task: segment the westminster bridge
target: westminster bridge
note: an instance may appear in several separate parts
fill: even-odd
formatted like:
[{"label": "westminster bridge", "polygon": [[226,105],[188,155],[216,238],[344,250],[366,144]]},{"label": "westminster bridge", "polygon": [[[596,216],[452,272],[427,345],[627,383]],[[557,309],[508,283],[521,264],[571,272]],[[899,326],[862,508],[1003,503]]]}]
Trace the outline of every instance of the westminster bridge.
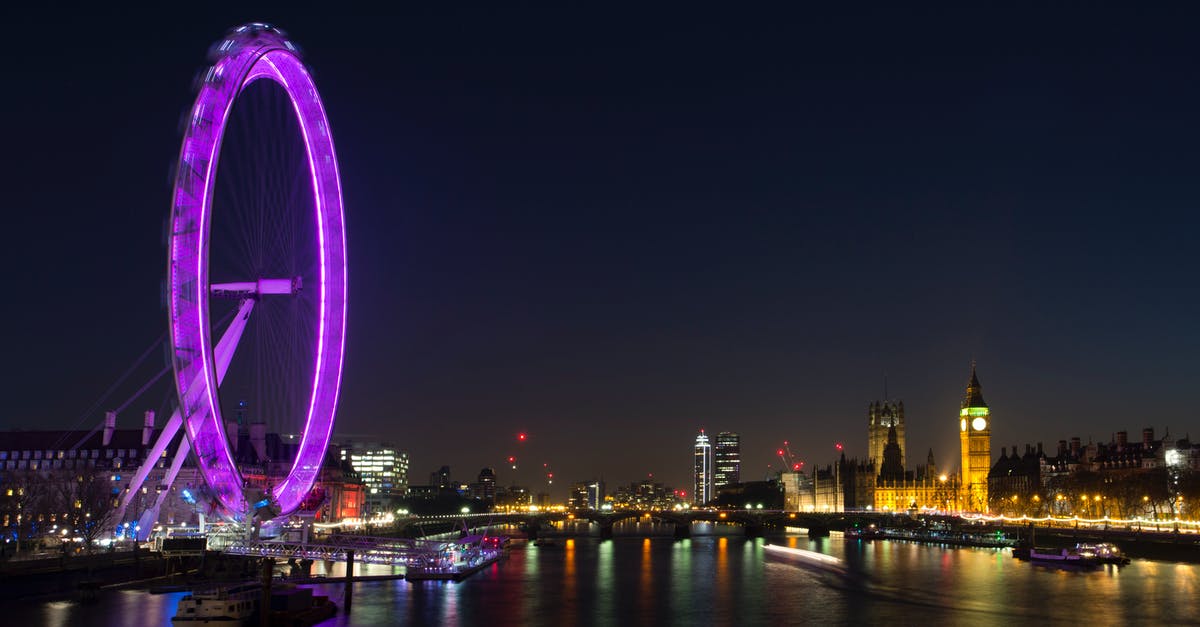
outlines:
[{"label": "westminster bridge", "polygon": [[825,535],[829,532],[885,524],[896,525],[896,516],[875,512],[821,513],[749,509],[713,510],[709,509],[671,510],[622,509],[618,510],[582,510],[471,514],[432,516],[412,516],[399,519],[385,533],[414,537],[455,528],[478,529],[503,525],[519,527],[531,541],[548,535],[561,536],[597,536],[603,539],[613,537],[615,526],[627,530],[632,526],[636,534],[642,523],[649,523],[654,530],[670,525],[676,538],[690,537],[696,523],[738,526],[747,537],[760,537],[769,530],[783,531],[785,527],[805,528],[812,535]]},{"label": "westminster bridge", "polygon": [[831,531],[864,530],[871,527],[919,531],[937,528],[945,532],[974,535],[999,532],[1009,539],[1028,541],[1035,531],[1037,545],[1072,546],[1078,542],[1119,542],[1130,556],[1175,559],[1200,562],[1200,523],[1176,521],[1137,521],[1089,520],[1076,518],[1010,519],[957,514],[862,511],[844,512],[792,512],[751,509],[747,510],[729,509],[657,510],[624,509],[612,511],[582,510],[468,514],[436,516],[411,516],[398,519],[390,526],[372,531],[373,535],[417,537],[447,531],[507,526],[520,528],[530,540],[548,536],[594,536],[602,539],[613,538],[615,527],[620,535],[663,535],[669,525],[675,538],[688,538],[698,530],[697,523],[738,526],[746,537],[761,537],[765,534],[783,532],[785,528],[804,528],[813,537],[825,536]]}]

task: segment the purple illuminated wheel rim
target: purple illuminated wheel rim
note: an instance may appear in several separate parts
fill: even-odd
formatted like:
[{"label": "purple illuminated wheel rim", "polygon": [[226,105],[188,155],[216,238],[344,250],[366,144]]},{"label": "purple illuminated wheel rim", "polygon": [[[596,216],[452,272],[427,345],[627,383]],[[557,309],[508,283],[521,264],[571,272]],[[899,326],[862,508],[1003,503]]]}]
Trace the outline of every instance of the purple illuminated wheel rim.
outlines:
[{"label": "purple illuminated wheel rim", "polygon": [[210,320],[208,267],[213,190],[223,137],[233,103],[247,86],[258,80],[272,80],[285,92],[299,123],[311,179],[319,255],[319,285],[305,284],[305,290],[319,290],[315,361],[307,414],[297,455],[285,479],[270,488],[271,509],[285,514],[296,510],[312,487],[320,471],[332,432],[340,387],[344,349],[346,314],[346,272],[344,220],[337,160],[321,98],[294,45],[278,29],[254,23],[237,29],[213,48],[215,63],[206,71],[187,121],[174,183],[169,233],[168,310],[174,376],[181,416],[201,473],[222,507],[235,519],[245,519],[262,503],[249,504],[243,480],[226,437],[218,395],[213,334]]}]

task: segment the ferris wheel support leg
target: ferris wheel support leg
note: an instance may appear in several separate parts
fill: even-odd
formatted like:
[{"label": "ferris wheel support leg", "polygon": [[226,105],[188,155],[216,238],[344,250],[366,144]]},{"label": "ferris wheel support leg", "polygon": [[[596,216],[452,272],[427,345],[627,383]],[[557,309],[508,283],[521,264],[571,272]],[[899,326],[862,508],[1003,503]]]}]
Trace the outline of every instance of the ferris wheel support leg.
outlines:
[{"label": "ferris wheel support leg", "polygon": [[114,520],[118,523],[123,522],[127,508],[139,492],[148,475],[155,467],[163,455],[167,447],[178,432],[182,424],[182,420],[178,408],[176,408],[160,433],[151,450],[137,470],[123,496]]},{"label": "ferris wheel support leg", "polygon": [[[178,406],[176,407],[164,427],[148,455],[136,472],[123,497],[114,520],[118,523],[123,522],[128,506],[139,492],[149,473],[153,470],[182,425],[182,421]],[[239,311],[222,336],[214,350],[216,358],[216,374],[219,385],[224,379],[254,303],[254,299],[245,299],[239,307]],[[180,446],[186,458],[187,440],[183,439]],[[177,471],[165,483],[169,488]]]},{"label": "ferris wheel support leg", "polygon": [[214,348],[214,356],[216,371],[217,384],[220,385],[224,378],[242,335],[256,300],[252,298],[244,298],[239,305],[239,310]]},{"label": "ferris wheel support leg", "polygon": [[148,539],[152,531],[153,526],[157,519],[162,505],[171,492],[171,487],[188,455],[190,448],[186,439],[180,441],[180,443],[163,484],[165,488],[158,494],[155,504],[142,515],[137,528],[137,538],[140,543]]}]

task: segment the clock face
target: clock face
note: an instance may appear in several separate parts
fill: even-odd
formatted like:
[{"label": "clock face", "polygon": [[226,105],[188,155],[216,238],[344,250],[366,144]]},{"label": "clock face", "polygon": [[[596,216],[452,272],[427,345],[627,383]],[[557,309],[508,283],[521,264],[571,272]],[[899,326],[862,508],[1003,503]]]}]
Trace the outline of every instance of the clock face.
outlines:
[{"label": "clock face", "polygon": [[976,417],[972,422],[972,428],[978,431],[984,430],[987,426],[987,420],[982,417]]},{"label": "clock face", "polygon": [[960,422],[960,427],[962,431],[966,431],[967,429],[967,421],[964,417]]}]

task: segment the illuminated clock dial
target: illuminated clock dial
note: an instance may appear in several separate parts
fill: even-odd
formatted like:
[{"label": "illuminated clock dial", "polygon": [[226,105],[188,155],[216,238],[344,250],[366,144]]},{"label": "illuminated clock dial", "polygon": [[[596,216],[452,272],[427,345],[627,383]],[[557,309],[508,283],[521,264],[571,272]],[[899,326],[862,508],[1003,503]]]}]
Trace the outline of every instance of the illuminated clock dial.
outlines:
[{"label": "illuminated clock dial", "polygon": [[978,431],[984,430],[987,426],[987,422],[985,418],[981,417],[977,417],[973,419],[972,424],[972,428]]},{"label": "illuminated clock dial", "polygon": [[967,421],[964,417],[960,422],[960,426],[962,431],[966,431],[967,429]]}]

